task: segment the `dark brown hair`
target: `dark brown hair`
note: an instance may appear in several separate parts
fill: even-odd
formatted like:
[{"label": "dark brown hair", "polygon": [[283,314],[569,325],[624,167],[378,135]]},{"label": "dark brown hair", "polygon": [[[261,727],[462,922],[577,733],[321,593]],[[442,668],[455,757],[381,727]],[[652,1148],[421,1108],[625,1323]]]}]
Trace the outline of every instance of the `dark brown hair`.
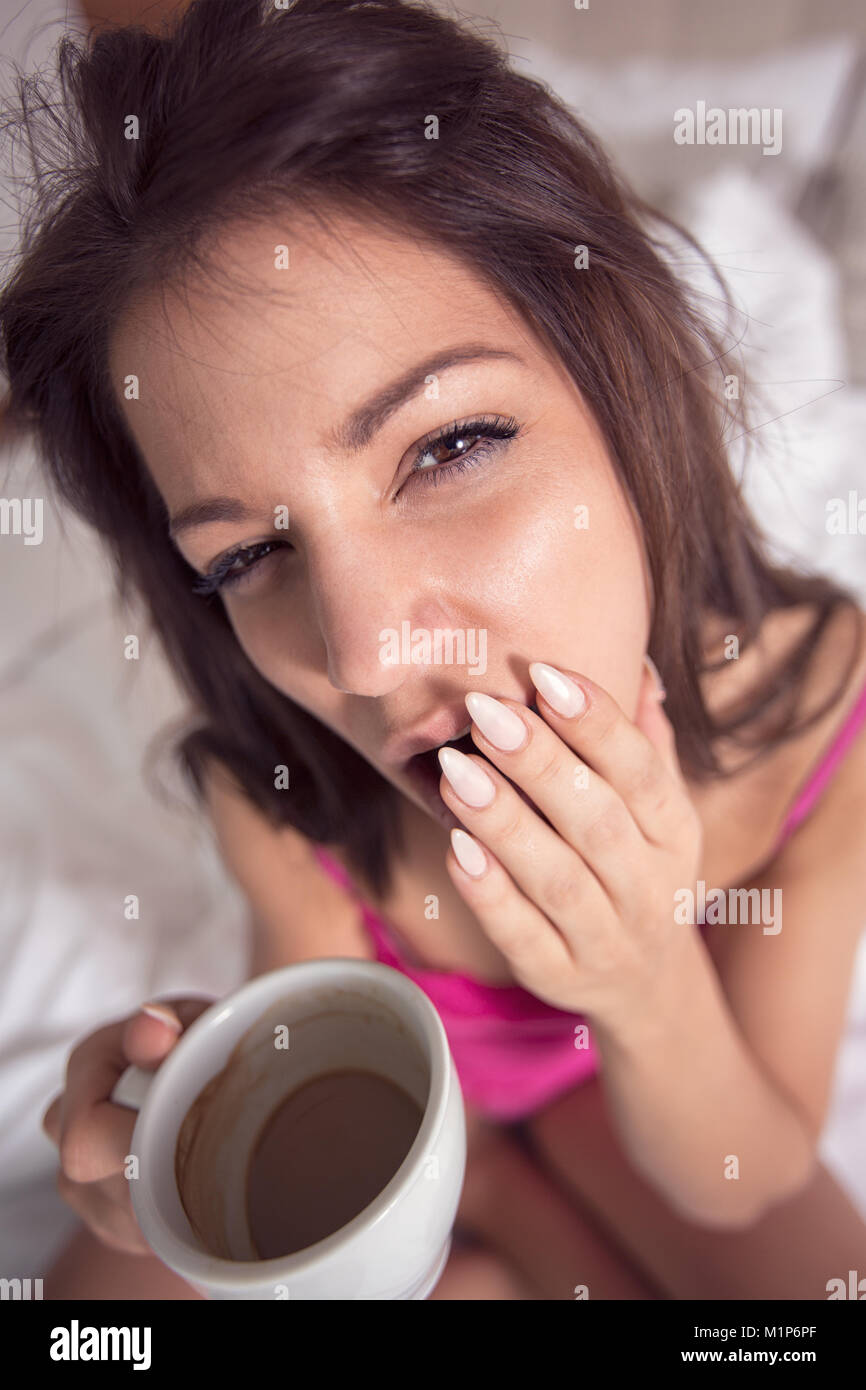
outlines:
[{"label": "dark brown hair", "polygon": [[[794,708],[811,653],[832,614],[855,597],[829,579],[774,565],[733,475],[725,439],[732,422],[722,383],[733,369],[723,331],[710,324],[663,254],[672,232],[702,256],[693,238],[626,188],[590,130],[541,83],[514,71],[500,42],[427,6],[398,0],[300,0],[281,10],[270,0],[199,0],[159,35],[133,26],[60,41],[56,92],[35,76],[19,78],[19,103],[3,124],[26,145],[33,169],[19,258],[0,298],[0,360],[11,381],[11,419],[34,428],[57,492],[107,542],[120,593],[142,595],[172,666],[195,703],[195,724],[177,745],[182,764],[200,793],[204,766],[212,756],[226,765],[274,824],[291,824],[314,841],[343,845],[354,868],[380,891],[389,883],[389,852],[398,842],[398,792],[348,744],[265,681],[241,651],[219,599],[193,594],[194,572],[169,540],[166,509],[121,416],[106,354],[111,329],[134,293],[181,281],[188,270],[205,267],[213,236],[233,218],[297,207],[342,207],[428,238],[457,255],[506,299],[559,355],[600,426],[619,478],[641,519],[655,594],[649,649],[662,674],[684,773],[697,780],[722,775],[713,742],[724,733],[762,756],[830,709],[844,685],[804,723]],[[709,715],[698,679],[709,668],[702,626],[707,613],[721,614],[746,647],[771,609],[813,603],[816,621],[771,681],[723,723]],[[274,768],[290,766],[290,792],[274,788]],[[773,709],[779,716],[749,740],[749,725]],[[139,139],[123,135],[129,114],[139,118]],[[438,139],[424,138],[430,115],[438,117]],[[574,266],[579,246],[587,247],[587,268]]]}]

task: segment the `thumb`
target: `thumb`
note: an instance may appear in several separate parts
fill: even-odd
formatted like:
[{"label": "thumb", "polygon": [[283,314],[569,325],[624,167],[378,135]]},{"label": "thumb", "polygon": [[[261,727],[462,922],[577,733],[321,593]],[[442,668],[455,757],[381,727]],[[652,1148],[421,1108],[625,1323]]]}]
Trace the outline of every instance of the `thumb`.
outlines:
[{"label": "thumb", "polygon": [[133,1017],[127,1021],[122,1042],[123,1051],[131,1063],[147,1069],[157,1066],[174,1045],[183,1031],[207,1008],[214,1002],[212,998],[189,998],[146,1002]]}]

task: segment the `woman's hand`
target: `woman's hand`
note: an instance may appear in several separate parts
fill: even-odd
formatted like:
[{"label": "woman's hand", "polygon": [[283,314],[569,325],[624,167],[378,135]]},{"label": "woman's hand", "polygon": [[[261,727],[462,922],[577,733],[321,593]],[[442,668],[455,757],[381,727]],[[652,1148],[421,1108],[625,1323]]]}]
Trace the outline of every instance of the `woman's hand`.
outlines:
[{"label": "woman's hand", "polygon": [[109,1097],[118,1080],[130,1064],[154,1071],[169,1053],[184,1030],[214,1001],[210,998],[184,998],[154,1002],[128,1018],[110,1024],[85,1037],[73,1050],[67,1064],[66,1089],[51,1103],[43,1118],[43,1129],[58,1147],[61,1165],[56,1186],[60,1194],[93,1233],[110,1248],[130,1253],[152,1254],[135,1219],[124,1169],[136,1117],[135,1110],[111,1103]]},{"label": "woman's hand", "polygon": [[538,715],[517,702],[469,694],[465,701],[473,720],[472,739],[486,759],[440,749],[442,798],[471,834],[455,830],[446,860],[450,876],[522,986],[554,1007],[583,1014],[610,1027],[674,1003],[678,988],[689,987],[689,953],[695,928],[674,922],[675,891],[694,887],[701,858],[702,828],[679,768],[672,728],[661,707],[663,695],[647,667],[635,720],[629,720],[612,697],[590,679],[573,673],[586,695],[581,708],[579,685],[540,663],[533,663],[529,672],[539,691]]}]

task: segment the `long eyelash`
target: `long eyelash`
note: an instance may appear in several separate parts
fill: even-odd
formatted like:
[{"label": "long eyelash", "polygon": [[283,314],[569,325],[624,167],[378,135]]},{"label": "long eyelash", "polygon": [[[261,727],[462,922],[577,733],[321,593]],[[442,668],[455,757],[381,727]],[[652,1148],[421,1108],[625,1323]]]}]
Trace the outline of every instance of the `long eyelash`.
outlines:
[{"label": "long eyelash", "polygon": [[[281,548],[283,543],[268,541],[237,547],[217,562],[211,570],[203,576],[199,576],[191,586],[193,593],[205,596],[212,595],[224,587],[230,587],[244,577],[253,567],[255,561],[244,570],[234,575],[228,572],[239,557],[267,548]],[[265,557],[258,555],[257,560]]]},{"label": "long eyelash", "polygon": [[[409,476],[421,475],[425,481],[437,486],[445,476],[452,476],[475,466],[487,455],[490,446],[473,447],[473,452],[448,464],[422,469],[415,466],[420,458],[431,449],[441,444],[453,449],[460,438],[473,437],[478,440],[501,441],[513,439],[520,431],[514,417],[487,416],[464,422],[455,421],[423,439],[416,448],[415,459]],[[239,557],[263,550],[270,554],[273,546],[281,547],[284,543],[268,541],[237,547],[217,562],[207,574],[198,577],[191,586],[193,593],[204,596],[213,595],[223,588],[230,587],[244,578],[265,555],[259,555],[244,569],[235,574],[230,571]]]},{"label": "long eyelash", "polygon": [[489,449],[482,446],[473,448],[473,452],[448,464],[441,464],[431,468],[420,469],[415,466],[420,458],[431,449],[441,444],[453,449],[459,439],[467,436],[496,441],[511,440],[520,432],[516,421],[513,417],[487,416],[464,422],[455,422],[425,438],[417,446],[413,467],[410,471],[410,476],[421,475],[435,486],[448,476],[465,471],[487,456]]}]

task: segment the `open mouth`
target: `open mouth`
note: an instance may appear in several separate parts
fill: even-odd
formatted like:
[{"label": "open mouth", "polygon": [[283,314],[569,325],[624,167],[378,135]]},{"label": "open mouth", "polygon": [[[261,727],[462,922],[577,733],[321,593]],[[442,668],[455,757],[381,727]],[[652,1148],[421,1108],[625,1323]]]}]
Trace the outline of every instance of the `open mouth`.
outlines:
[{"label": "open mouth", "polygon": [[[414,756],[406,763],[406,773],[415,788],[430,808],[436,818],[442,821],[448,828],[460,827],[461,823],[443,800],[439,792],[439,786],[443,773],[438,757],[439,747],[452,747],[465,754],[478,754],[479,750],[471,738],[471,734],[467,733],[458,740],[437,746],[423,753]],[[517,783],[511,783],[520,799],[548,826],[551,822]]]},{"label": "open mouth", "polygon": [[457,740],[446,744],[438,745],[423,753],[415,755],[406,763],[406,773],[413,785],[437,817],[446,822],[448,826],[459,826],[460,822],[456,819],[439,794],[439,786],[443,773],[438,757],[439,747],[452,747],[465,754],[478,752],[469,732]]},{"label": "open mouth", "polygon": [[406,766],[407,773],[413,781],[421,782],[424,786],[433,788],[437,792],[442,773],[442,769],[438,757],[439,747],[453,748],[465,754],[478,752],[469,732],[456,741],[436,746],[423,753],[415,755],[409,760]]}]

